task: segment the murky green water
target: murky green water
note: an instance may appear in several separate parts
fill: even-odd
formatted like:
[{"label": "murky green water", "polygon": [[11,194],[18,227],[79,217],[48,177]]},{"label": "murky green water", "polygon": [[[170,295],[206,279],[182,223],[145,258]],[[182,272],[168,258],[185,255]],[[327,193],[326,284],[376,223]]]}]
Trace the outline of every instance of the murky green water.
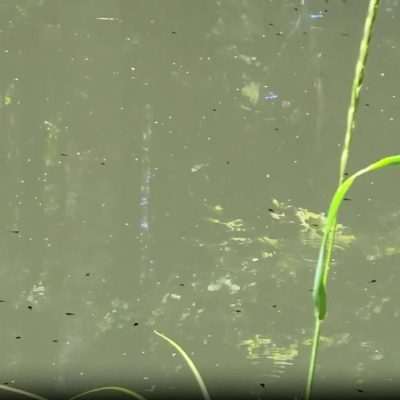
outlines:
[{"label": "murky green water", "polygon": [[[313,318],[310,291],[326,210],[335,187],[351,81],[366,9],[364,2],[336,1],[189,1],[147,2],[13,0],[0,3],[1,60],[0,91],[2,185],[1,208],[1,310],[3,320],[1,382],[28,390],[74,393],[100,384],[126,385],[151,398],[166,392],[174,396],[197,386],[183,360],[151,331],[155,328],[176,340],[195,361],[214,399],[227,386],[254,399],[277,391],[289,398],[300,397],[305,385]],[[322,332],[321,355],[316,389],[322,391],[329,382],[340,382],[347,394],[361,387],[368,394],[376,384],[395,382],[398,376],[396,323],[398,318],[398,207],[396,193],[397,169],[366,178],[353,188],[342,209],[329,288],[329,315]],[[398,123],[398,1],[383,0],[371,49],[350,159],[349,172],[395,151],[399,146]]]}]

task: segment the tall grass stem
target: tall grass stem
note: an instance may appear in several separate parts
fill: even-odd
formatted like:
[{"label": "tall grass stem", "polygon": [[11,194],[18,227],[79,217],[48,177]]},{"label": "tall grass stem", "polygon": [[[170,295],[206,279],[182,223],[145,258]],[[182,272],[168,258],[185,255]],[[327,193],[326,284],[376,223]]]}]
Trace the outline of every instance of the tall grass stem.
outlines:
[{"label": "tall grass stem", "polygon": [[[305,396],[305,400],[309,400],[311,395],[312,386],[315,373],[317,355],[318,351],[318,344],[320,340],[320,327],[321,321],[325,318],[326,308],[326,287],[331,256],[335,239],[336,227],[336,217],[340,202],[337,204],[337,210],[331,216],[331,225],[326,224],[315,275],[313,294],[315,317],[314,335],[308,374]],[[348,161],[352,134],[355,128],[355,118],[359,103],[360,94],[365,74],[365,67],[368,56],[373,29],[379,6],[381,0],[370,0],[364,27],[362,39],[360,45],[359,54],[356,65],[347,115],[345,136],[340,160],[339,179],[337,193],[342,186]],[[353,181],[349,181],[348,190]],[[330,209],[331,211],[333,200]]]}]

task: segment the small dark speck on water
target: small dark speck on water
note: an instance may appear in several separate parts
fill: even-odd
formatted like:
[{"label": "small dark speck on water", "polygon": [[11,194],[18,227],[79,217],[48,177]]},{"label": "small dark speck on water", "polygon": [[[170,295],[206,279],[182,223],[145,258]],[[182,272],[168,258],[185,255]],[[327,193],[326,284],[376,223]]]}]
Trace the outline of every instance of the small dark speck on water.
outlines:
[{"label": "small dark speck on water", "polygon": [[183,287],[184,285],[184,283],[179,283],[179,286]]},{"label": "small dark speck on water", "polygon": [[260,383],[260,386],[263,388],[265,388],[265,383]]},{"label": "small dark speck on water", "polygon": [[30,310],[31,310],[34,308],[30,305],[26,307]]},{"label": "small dark speck on water", "polygon": [[351,198],[346,198],[346,197],[342,200],[347,201],[351,201]]},{"label": "small dark speck on water", "polygon": [[174,34],[178,33],[175,31],[170,32],[173,34]]},{"label": "small dark speck on water", "polygon": [[105,163],[103,160],[101,163],[100,161],[100,165],[103,165],[104,167]]},{"label": "small dark speck on water", "polygon": [[212,111],[215,112],[216,110],[216,108],[213,108]]},{"label": "small dark speck on water", "polygon": [[355,389],[359,392],[362,393],[364,392],[364,390],[357,388],[359,389]]},{"label": "small dark speck on water", "polygon": [[20,232],[20,230],[14,229],[15,230],[10,230],[10,233],[19,234]]},{"label": "small dark speck on water", "polygon": [[365,103],[365,106],[368,107],[371,105],[369,103]]},{"label": "small dark speck on water", "polygon": [[271,208],[268,208],[269,213],[270,212],[274,212],[275,211]]},{"label": "small dark speck on water", "polygon": [[314,223],[310,225],[314,227],[319,227],[319,225],[315,223]]},{"label": "small dark speck on water", "polygon": [[344,176],[348,176],[349,174],[350,173],[346,172],[345,171]]},{"label": "small dark speck on water", "polygon": [[277,308],[277,305],[275,304],[272,305],[273,308]]},{"label": "small dark speck on water", "polygon": [[91,275],[90,272],[88,272],[84,275],[87,277],[89,277]]},{"label": "small dark speck on water", "polygon": [[60,153],[60,155],[64,157],[68,156],[68,154],[64,152]]},{"label": "small dark speck on water", "polygon": [[54,343],[58,343],[59,342],[58,339],[53,339],[52,342]]},{"label": "small dark speck on water", "polygon": [[243,311],[239,309],[236,309],[235,311],[236,313],[240,313]]},{"label": "small dark speck on water", "polygon": [[230,161],[228,159],[226,162],[227,165],[230,165]]},{"label": "small dark speck on water", "polygon": [[9,385],[9,382],[3,382],[3,385]]},{"label": "small dark speck on water", "polygon": [[16,339],[21,339],[23,337],[19,336],[16,336]]},{"label": "small dark speck on water", "polygon": [[373,279],[369,282],[372,283],[376,283],[377,282],[376,279]]},{"label": "small dark speck on water", "polygon": [[274,34],[277,36],[283,36],[283,32],[281,31],[277,32]]},{"label": "small dark speck on water", "polygon": [[140,324],[138,322],[134,322],[133,325],[134,326],[138,326]]},{"label": "small dark speck on water", "polygon": [[0,299],[0,303],[3,303],[7,301],[5,300]]},{"label": "small dark speck on water", "polygon": [[70,316],[77,315],[75,313],[71,312],[66,312],[65,315]]}]

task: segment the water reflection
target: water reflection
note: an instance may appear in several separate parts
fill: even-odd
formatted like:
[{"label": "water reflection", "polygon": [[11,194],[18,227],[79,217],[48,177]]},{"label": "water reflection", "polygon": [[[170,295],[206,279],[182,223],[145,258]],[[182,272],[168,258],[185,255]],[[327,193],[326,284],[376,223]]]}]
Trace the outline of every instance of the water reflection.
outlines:
[{"label": "water reflection", "polygon": [[[193,244],[209,252],[212,256],[215,267],[210,276],[207,291],[221,304],[228,303],[235,317],[225,322],[232,330],[225,341],[237,343],[240,348],[245,349],[244,356],[256,364],[269,360],[271,364],[266,377],[273,380],[283,375],[287,368],[294,364],[303,347],[309,344],[291,332],[292,327],[287,327],[287,335],[277,334],[275,322],[288,311],[287,307],[293,308],[293,304],[285,305],[281,293],[296,289],[304,292],[304,299],[308,298],[306,277],[310,276],[305,269],[311,272],[314,268],[326,218],[324,214],[273,199],[270,208],[265,210],[265,215],[259,218],[269,225],[262,226],[254,221],[247,221],[239,216],[231,217],[222,205],[206,205],[209,215],[203,222],[214,227],[211,234],[209,230],[204,229],[205,235],[194,240]],[[256,322],[260,304],[273,310],[275,317],[270,316],[269,336],[262,336]],[[343,250],[351,245],[355,238],[347,227],[339,224],[336,245],[336,250]],[[339,338],[324,338],[337,344],[343,344]],[[279,323],[279,333],[286,330]],[[300,305],[296,312],[300,312]]]},{"label": "water reflection", "polygon": [[141,159],[141,177],[139,201],[140,216],[139,223],[139,240],[141,251],[141,264],[140,283],[142,284],[147,275],[153,270],[149,252],[150,232],[150,224],[149,217],[150,207],[151,185],[152,172],[151,165],[150,153],[152,133],[153,114],[151,106],[148,103],[145,107],[145,114],[146,126],[142,134]]}]

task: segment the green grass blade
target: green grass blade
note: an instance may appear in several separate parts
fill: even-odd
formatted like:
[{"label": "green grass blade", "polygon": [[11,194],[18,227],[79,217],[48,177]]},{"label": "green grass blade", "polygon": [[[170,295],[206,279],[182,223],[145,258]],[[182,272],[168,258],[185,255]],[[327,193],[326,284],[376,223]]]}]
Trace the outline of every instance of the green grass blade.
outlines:
[{"label": "green grass blade", "polygon": [[[340,205],[343,198],[342,194],[347,192],[356,178],[362,174],[363,170],[353,176],[351,180],[344,181],[349,154],[352,135],[355,128],[356,120],[355,116],[358,108],[360,95],[365,73],[365,68],[372,36],[373,28],[379,8],[380,0],[370,0],[362,37],[352,85],[350,103],[347,112],[346,128],[340,163],[338,188],[335,194],[337,196],[331,203],[328,214],[329,223],[326,227],[320,249],[314,282],[313,295],[315,318],[314,336],[305,394],[305,400],[310,400],[320,334],[320,325],[326,314],[326,286],[330,261],[334,243],[336,230],[336,216]],[[375,162],[376,169],[380,166],[379,161],[377,166]],[[380,162],[386,163],[383,158]]]},{"label": "green grass blade", "polygon": [[346,194],[356,179],[362,175],[381,169],[385,167],[400,164],[400,155],[396,155],[383,158],[358,171],[343,182],[336,191],[331,202],[328,212],[323,238],[321,244],[314,281],[313,294],[314,305],[316,314],[320,320],[324,320],[327,310],[326,290],[329,268],[329,257],[327,257],[328,249],[328,241],[329,235],[333,235],[336,223],[337,215],[341,204]]},{"label": "green grass blade", "polygon": [[358,171],[347,179],[339,186],[334,195],[329,208],[325,227],[323,237],[320,248],[314,280],[313,295],[315,319],[314,335],[306,388],[305,395],[305,400],[309,400],[311,395],[311,391],[315,370],[317,353],[319,344],[320,326],[322,320],[324,320],[327,312],[327,285],[330,262],[330,256],[335,233],[337,216],[341,205],[346,194],[357,178],[365,174],[390,166],[400,164],[400,155],[396,155],[383,158]]},{"label": "green grass blade", "polygon": [[204,400],[211,400],[211,399],[208,392],[204,382],[199,372],[193,362],[183,349],[175,342],[171,339],[169,338],[165,335],[155,330],[153,330],[153,332],[165,340],[175,348],[182,356],[188,365],[192,372],[199,386],[203,396]]},{"label": "green grass blade", "polygon": [[6,385],[0,384],[0,389],[3,390],[19,394],[23,396],[25,396],[35,400],[48,400],[46,398],[24,390],[11,387]]},{"label": "green grass blade", "polygon": [[102,391],[109,390],[121,392],[125,394],[130,397],[132,397],[138,400],[146,400],[146,398],[135,392],[125,388],[116,386],[107,386],[105,387],[101,387],[92,389],[78,394],[70,398],[69,400],[75,400],[83,397],[89,394]]}]

